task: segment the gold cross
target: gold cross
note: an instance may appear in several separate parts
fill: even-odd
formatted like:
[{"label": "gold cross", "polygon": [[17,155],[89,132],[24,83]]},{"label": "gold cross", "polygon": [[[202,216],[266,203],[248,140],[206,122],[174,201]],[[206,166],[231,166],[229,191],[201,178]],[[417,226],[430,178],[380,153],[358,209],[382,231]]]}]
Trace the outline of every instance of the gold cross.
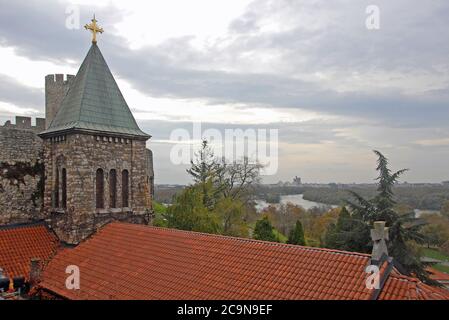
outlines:
[{"label": "gold cross", "polygon": [[103,33],[104,31],[102,28],[97,25],[97,21],[95,18],[95,14],[94,16],[91,23],[84,26],[86,30],[90,30],[92,33],[92,43],[97,43],[96,34],[99,33]]}]

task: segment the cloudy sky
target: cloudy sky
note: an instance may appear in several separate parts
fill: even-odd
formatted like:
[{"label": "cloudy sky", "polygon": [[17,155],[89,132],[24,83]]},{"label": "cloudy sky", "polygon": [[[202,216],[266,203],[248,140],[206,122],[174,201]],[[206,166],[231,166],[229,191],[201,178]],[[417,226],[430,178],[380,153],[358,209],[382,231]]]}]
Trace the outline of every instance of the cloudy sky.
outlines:
[{"label": "cloudy sky", "polygon": [[[370,182],[375,176],[375,157],[370,150],[379,149],[389,157],[394,169],[411,168],[403,179],[410,182],[438,182],[449,179],[449,3],[445,0],[332,0],[239,0],[213,1],[209,0],[119,1],[94,1],[0,0],[0,121],[6,121],[15,115],[44,116],[44,75],[54,73],[75,74],[90,45],[90,36],[82,27],[95,13],[105,33],[99,36],[99,45],[126,99],[142,129],[153,136],[148,145],[155,153],[156,183],[189,183],[184,167],[172,164],[169,157],[173,142],[169,140],[170,134],[176,128],[192,129],[192,121],[201,122],[204,128],[279,129],[279,168],[277,174],[265,177],[264,182],[287,180],[298,174],[306,182]],[[380,9],[380,28],[372,31],[366,27],[366,6],[375,4]],[[80,15],[79,29],[73,15],[79,8]]]}]

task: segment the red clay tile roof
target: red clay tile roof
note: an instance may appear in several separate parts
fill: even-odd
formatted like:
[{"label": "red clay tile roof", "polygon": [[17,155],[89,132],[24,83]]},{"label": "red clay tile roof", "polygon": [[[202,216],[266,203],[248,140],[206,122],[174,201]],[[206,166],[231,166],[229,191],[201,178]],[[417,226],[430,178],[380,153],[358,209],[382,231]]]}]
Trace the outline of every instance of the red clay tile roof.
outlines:
[{"label": "red clay tile roof", "polygon": [[[365,287],[366,274],[364,270],[369,261],[369,255],[332,250],[305,247],[168,229],[114,222],[106,226],[95,235],[75,248],[58,253],[45,269],[41,286],[44,290],[69,299],[370,299],[372,292]],[[69,290],[64,286],[67,276],[65,272],[67,265],[77,265],[80,269],[80,290]],[[391,282],[388,286],[402,288],[401,283]]]},{"label": "red clay tile roof", "polygon": [[382,291],[379,297],[380,300],[449,300],[449,291],[445,289],[427,285],[414,278],[401,275],[396,271],[393,271],[388,278]]},{"label": "red clay tile roof", "polygon": [[430,278],[437,281],[449,281],[449,274],[442,272],[431,267],[426,268],[430,275]]},{"label": "red clay tile roof", "polygon": [[31,225],[9,226],[0,227],[0,266],[10,278],[20,276],[24,276],[28,281],[30,270],[30,260],[33,258],[39,258],[44,265],[56,252],[59,242],[55,235],[51,232],[42,224],[35,224]]}]

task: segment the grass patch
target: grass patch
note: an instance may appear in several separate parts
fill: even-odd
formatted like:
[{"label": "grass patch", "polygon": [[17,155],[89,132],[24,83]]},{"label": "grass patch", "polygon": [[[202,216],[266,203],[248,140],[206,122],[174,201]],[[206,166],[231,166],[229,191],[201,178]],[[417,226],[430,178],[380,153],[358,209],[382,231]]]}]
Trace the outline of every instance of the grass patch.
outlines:
[{"label": "grass patch", "polygon": [[160,227],[168,227],[167,222],[164,217],[167,211],[167,207],[160,203],[153,201],[153,208],[155,215],[153,223],[153,226]]},{"label": "grass patch", "polygon": [[280,232],[274,228],[273,231],[273,232],[278,240],[282,243],[286,243],[288,239],[287,237]]},{"label": "grass patch", "polygon": [[167,211],[167,207],[160,203],[153,201],[153,209],[156,214],[165,214]]},{"label": "grass patch", "polygon": [[449,266],[447,266],[440,264],[436,264],[431,267],[439,271],[449,274]]},{"label": "grass patch", "polygon": [[445,261],[449,261],[449,257],[446,255],[435,249],[427,248],[422,248],[422,256],[428,257],[434,259]]}]

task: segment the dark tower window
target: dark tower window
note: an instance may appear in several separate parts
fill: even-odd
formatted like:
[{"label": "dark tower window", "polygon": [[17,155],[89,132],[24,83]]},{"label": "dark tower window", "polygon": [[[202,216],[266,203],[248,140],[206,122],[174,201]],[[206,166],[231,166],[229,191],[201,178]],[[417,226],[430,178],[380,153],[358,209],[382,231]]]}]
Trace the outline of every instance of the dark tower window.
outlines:
[{"label": "dark tower window", "polygon": [[154,198],[154,178],[152,175],[150,178],[150,193],[153,198]]},{"label": "dark tower window", "polygon": [[109,192],[110,198],[109,196],[110,202],[110,208],[116,208],[117,200],[117,174],[115,169],[111,169],[110,171],[109,178]]},{"label": "dark tower window", "polygon": [[123,170],[122,173],[122,207],[129,207],[129,175],[127,170]]},{"label": "dark tower window", "polygon": [[98,169],[96,172],[96,208],[99,209],[104,208],[104,173],[102,169]]},{"label": "dark tower window", "polygon": [[67,207],[67,175],[65,167],[64,169],[63,167],[62,172],[62,208],[66,209]]},{"label": "dark tower window", "polygon": [[54,206],[55,208],[59,208],[59,168],[56,168],[55,179],[54,199]]}]

